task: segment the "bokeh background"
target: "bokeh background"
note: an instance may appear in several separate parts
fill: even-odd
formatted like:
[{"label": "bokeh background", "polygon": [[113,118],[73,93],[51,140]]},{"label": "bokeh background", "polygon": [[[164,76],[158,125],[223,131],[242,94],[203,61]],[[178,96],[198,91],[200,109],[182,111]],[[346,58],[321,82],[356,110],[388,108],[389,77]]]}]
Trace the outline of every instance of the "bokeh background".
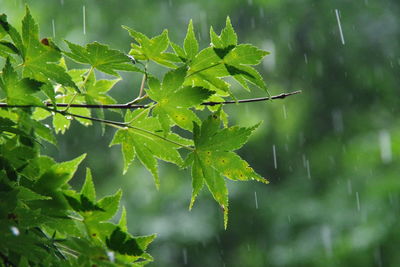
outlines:
[{"label": "bokeh background", "polygon": [[[273,94],[301,89],[303,94],[271,102],[231,106],[227,108],[233,122],[248,126],[262,120],[263,124],[239,153],[261,174],[270,179],[270,184],[228,182],[230,193],[230,218],[228,230],[223,229],[221,212],[209,193],[203,192],[192,211],[188,211],[191,189],[190,173],[161,163],[161,189],[157,192],[150,174],[136,161],[126,175],[122,176],[122,157],[118,147],[108,148],[114,129],[106,129],[104,136],[98,125],[87,129],[75,123],[65,135],[58,136],[59,148],[47,146],[45,151],[60,160],[69,160],[87,151],[88,157],[73,183],[78,189],[81,185],[85,166],[91,167],[99,195],[111,194],[119,188],[123,189],[123,204],[128,212],[129,229],[134,235],[158,233],[158,237],[149,250],[156,260],[151,266],[400,266],[400,225],[399,221],[400,193],[400,0],[335,1],[325,0],[218,0],[134,0],[85,0],[60,0],[46,1],[0,0],[0,13],[7,13],[10,20],[18,24],[24,14],[24,4],[28,3],[41,28],[41,37],[52,37],[63,46],[63,39],[82,44],[99,41],[128,52],[131,39],[119,25],[127,25],[150,36],[158,35],[165,27],[169,29],[171,40],[182,43],[189,19],[193,18],[196,31],[203,47],[209,43],[208,31],[211,25],[220,30],[229,14],[242,43],[252,43],[271,52],[259,68]],[[123,103],[137,95],[141,77],[125,73],[123,82],[114,90],[113,96]],[[256,89],[251,96],[238,87],[235,91],[238,97],[261,96],[262,92]]]}]

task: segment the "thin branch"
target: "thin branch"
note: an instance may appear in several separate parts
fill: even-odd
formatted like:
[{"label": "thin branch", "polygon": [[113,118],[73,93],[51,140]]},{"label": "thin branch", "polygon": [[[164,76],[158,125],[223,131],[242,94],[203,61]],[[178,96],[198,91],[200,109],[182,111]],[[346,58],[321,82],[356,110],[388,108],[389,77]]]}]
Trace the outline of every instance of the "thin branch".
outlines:
[{"label": "thin branch", "polygon": [[[126,103],[128,104],[106,104],[102,105],[90,104],[70,104],[69,107],[72,108],[78,108],[99,109],[132,109],[149,108],[152,104],[143,104],[139,105],[137,104],[132,104]],[[254,98],[250,99],[245,99],[234,101],[235,100],[230,101],[216,102],[205,102],[201,105],[212,106],[222,104],[248,103],[253,102],[265,101],[275,99],[283,99],[290,96],[302,93],[302,90],[292,92],[288,93],[284,93],[277,95],[269,97]],[[42,107],[44,106],[32,105],[15,105],[4,103],[0,103],[0,108],[27,108]],[[56,106],[59,107],[66,107],[69,105],[66,103],[57,103]],[[44,105],[48,107],[54,107],[53,103],[45,103]],[[147,94],[141,98],[148,98]]]},{"label": "thin branch", "polygon": [[140,89],[138,98],[141,98],[143,94],[144,89],[146,80],[147,80],[147,72],[145,72],[142,79]]},{"label": "thin branch", "polygon": [[126,103],[125,105],[128,106],[135,106],[134,104],[140,103],[142,101],[150,97],[146,94],[142,96],[135,99],[131,101]]},{"label": "thin branch", "polygon": [[61,111],[52,109],[45,108],[47,111],[54,112],[61,114],[61,115],[74,117],[88,120],[98,122],[116,126],[121,127],[128,127],[127,123],[109,120],[92,117],[89,117],[77,114],[70,113],[65,111]]},{"label": "thin branch", "polygon": [[49,111],[54,112],[61,114],[65,116],[70,116],[88,120],[106,124],[111,126],[115,126],[125,128],[135,129],[135,130],[143,132],[163,140],[168,142],[174,144],[192,151],[194,150],[192,147],[184,145],[169,139],[145,129],[129,125],[129,123],[125,122],[112,121],[110,120],[102,119],[75,114],[63,111],[55,110],[47,108],[44,108]]},{"label": "thin branch", "polygon": [[135,129],[135,130],[143,132],[156,137],[171,143],[187,149],[193,151],[195,149],[189,146],[184,145],[169,139],[162,136],[154,133],[145,129],[140,128],[133,126],[127,126],[128,128]]},{"label": "thin branch", "polygon": [[277,95],[269,97],[264,97],[248,99],[244,99],[235,101],[233,100],[229,101],[217,102],[205,102],[200,105],[205,105],[212,106],[222,104],[229,104],[244,103],[257,102],[270,100],[275,99],[283,99],[289,96],[290,96],[301,93],[303,92],[301,90],[297,90],[299,91],[296,91],[288,93],[284,93]]},{"label": "thin branch", "polygon": [[[78,108],[99,109],[130,109],[147,108],[150,106],[146,104],[142,105],[138,105],[118,104],[104,104],[106,105],[98,104],[75,104],[61,103],[57,103],[55,106],[59,107],[63,107]],[[44,106],[34,105],[15,105],[4,103],[0,103],[0,108],[27,108],[42,107]],[[47,107],[54,107],[53,103],[45,103],[43,104]]]},{"label": "thin branch", "polygon": [[147,62],[144,66],[144,75],[143,75],[139,91],[139,94],[137,98],[125,104],[128,105],[132,105],[138,103],[147,98],[147,97],[145,94],[143,97],[143,95],[145,84],[148,78],[147,66]]}]

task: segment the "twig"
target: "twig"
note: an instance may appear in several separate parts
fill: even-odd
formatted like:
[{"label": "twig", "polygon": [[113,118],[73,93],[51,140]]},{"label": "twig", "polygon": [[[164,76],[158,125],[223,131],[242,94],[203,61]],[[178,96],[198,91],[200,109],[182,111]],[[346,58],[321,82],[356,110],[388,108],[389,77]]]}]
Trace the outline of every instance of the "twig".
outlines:
[{"label": "twig", "polygon": [[145,72],[142,79],[140,89],[138,98],[141,98],[143,94],[145,83],[147,79],[147,72]]},{"label": "twig", "polygon": [[[103,105],[99,104],[75,104],[61,103],[57,103],[55,106],[58,107],[66,107],[69,105],[70,108],[78,108],[99,109],[133,109],[144,108],[148,108],[149,105],[146,104],[142,105],[138,105],[116,104],[107,104]],[[12,105],[5,103],[0,103],[0,108],[27,108],[42,107],[44,106],[34,105]],[[43,104],[47,107],[54,107],[53,103],[45,103]]]},{"label": "twig", "polygon": [[147,94],[141,97],[138,97],[135,99],[131,101],[126,103],[125,105],[128,106],[134,106],[134,104],[140,103],[142,101],[150,97]]},{"label": "twig", "polygon": [[[72,108],[77,108],[100,109],[137,109],[144,108],[142,109],[148,108],[152,105],[148,104],[144,104],[140,105],[136,104],[132,104],[126,103],[128,104],[106,104],[102,105],[90,104],[70,104],[69,107]],[[244,99],[235,101],[211,102],[205,102],[200,105],[212,106],[222,104],[248,103],[253,102],[265,101],[275,99],[283,99],[289,96],[295,95],[303,92],[299,90],[292,92],[288,93],[284,93],[277,95],[269,97],[265,97],[248,99]],[[4,103],[0,103],[0,108],[27,108],[42,107],[44,106],[32,105],[15,105]],[[69,105],[66,103],[57,103],[55,106],[60,107],[66,107]],[[48,107],[54,107],[53,103],[45,103],[44,105]],[[147,97],[148,96],[143,96],[142,98]]]},{"label": "twig", "polygon": [[264,97],[248,99],[244,99],[235,101],[231,100],[232,101],[214,102],[205,102],[200,105],[205,105],[212,106],[222,104],[229,104],[244,103],[257,102],[270,100],[275,99],[283,99],[289,96],[301,93],[303,92],[301,90],[297,90],[299,91],[296,91],[288,93],[282,93],[282,94],[269,97]]},{"label": "twig", "polygon": [[121,122],[102,119],[75,114],[63,111],[55,110],[47,108],[43,108],[51,112],[55,112],[61,114],[65,116],[70,116],[88,120],[103,123],[108,125],[120,127],[125,128],[135,129],[137,131],[143,132],[163,140],[168,142],[193,151],[194,150],[192,147],[184,145],[169,139],[145,129],[129,125],[129,123],[127,122]]}]

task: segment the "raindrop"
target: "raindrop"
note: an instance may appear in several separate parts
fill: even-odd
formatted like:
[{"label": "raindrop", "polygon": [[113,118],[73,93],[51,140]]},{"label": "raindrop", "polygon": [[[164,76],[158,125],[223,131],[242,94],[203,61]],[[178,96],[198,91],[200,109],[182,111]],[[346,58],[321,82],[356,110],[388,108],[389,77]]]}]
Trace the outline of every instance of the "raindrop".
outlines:
[{"label": "raindrop", "polygon": [[382,162],[386,164],[391,162],[392,161],[392,157],[391,138],[390,133],[386,130],[381,130],[379,133],[379,137],[380,153]]},{"label": "raindrop", "polygon": [[183,256],[184,265],[187,265],[188,264],[187,257],[187,250],[185,247],[182,252]]},{"label": "raindrop", "polygon": [[73,118],[74,117],[67,115],[69,116],[65,116],[66,119],[68,120],[72,120]]},{"label": "raindrop", "polygon": [[304,53],[304,59],[306,64],[308,64],[308,59],[307,54]]},{"label": "raindrop", "polygon": [[338,133],[342,133],[343,131],[343,119],[341,110],[333,110],[332,113],[333,127],[335,132]]},{"label": "raindrop", "polygon": [[322,240],[325,250],[326,253],[328,257],[331,257],[332,255],[332,245],[331,230],[329,226],[324,225],[321,230],[321,234]]},{"label": "raindrop", "polygon": [[345,45],[345,42],[342,30],[340,19],[340,15],[338,9],[335,9],[336,17],[339,29],[339,31],[341,39],[342,44]]},{"label": "raindrop", "polygon": [[308,179],[311,179],[310,167],[309,160],[306,160],[306,164],[307,174]]},{"label": "raindrop", "polygon": [[255,19],[253,16],[251,19],[251,28],[254,29],[255,27]]},{"label": "raindrop", "polygon": [[360,201],[359,194],[360,193],[356,192],[356,199],[357,207],[357,211],[360,211],[360,207],[361,209],[360,205]]},{"label": "raindrop", "polygon": [[172,0],[168,0],[170,1],[168,3],[170,7],[173,5],[172,2]]},{"label": "raindrop", "polygon": [[277,169],[277,164],[276,149],[274,144],[273,146],[273,151],[274,165],[275,169]]},{"label": "raindrop", "polygon": [[50,129],[52,128],[47,124],[44,124],[44,126]]},{"label": "raindrop", "polygon": [[255,200],[255,206],[257,210],[258,208],[258,203],[257,194],[255,190],[254,194]]},{"label": "raindrop", "polygon": [[107,255],[110,261],[111,262],[115,262],[115,255],[113,251],[107,251]]},{"label": "raindrop", "polygon": [[53,38],[55,38],[55,22],[53,18],[52,20],[52,24]]},{"label": "raindrop", "polygon": [[264,18],[265,13],[264,15],[264,9],[260,7],[259,10],[259,14],[260,18]]},{"label": "raindrop", "polygon": [[307,167],[306,162],[307,162],[305,154],[303,154],[302,157],[303,165],[305,169]]},{"label": "raindrop", "polygon": [[389,200],[389,202],[392,206],[394,203],[394,201],[393,194],[391,193],[388,194]]},{"label": "raindrop", "polygon": [[287,119],[287,114],[286,107],[283,103],[282,108],[283,106],[283,113],[284,119]]},{"label": "raindrop", "polygon": [[253,1],[252,0],[248,0],[248,4],[249,6],[253,5]]},{"label": "raindrop", "polygon": [[304,145],[305,141],[304,133],[301,131],[299,134],[299,145],[302,146]]},{"label": "raindrop", "polygon": [[86,35],[86,13],[85,6],[83,6],[83,34]]},{"label": "raindrop", "polygon": [[379,267],[383,266],[382,262],[382,258],[380,249],[379,247],[375,249],[374,254],[375,264],[376,262]]},{"label": "raindrop", "polygon": [[62,6],[63,4],[64,6],[64,0],[60,0]]},{"label": "raindrop", "polygon": [[351,180],[348,179],[347,182],[347,190],[349,195],[353,194],[352,193],[352,185]]},{"label": "raindrop", "polygon": [[291,215],[287,215],[287,218],[290,225],[291,222]]},{"label": "raindrop", "polygon": [[18,228],[14,226],[11,226],[10,229],[13,235],[18,236],[20,235],[20,232]]}]

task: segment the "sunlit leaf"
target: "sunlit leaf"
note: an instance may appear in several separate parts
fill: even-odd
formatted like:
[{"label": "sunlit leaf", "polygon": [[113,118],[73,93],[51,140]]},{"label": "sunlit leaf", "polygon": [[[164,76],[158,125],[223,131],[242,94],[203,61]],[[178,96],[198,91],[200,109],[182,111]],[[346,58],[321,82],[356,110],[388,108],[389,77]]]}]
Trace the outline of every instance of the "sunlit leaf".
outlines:
[{"label": "sunlit leaf", "polygon": [[182,86],[186,75],[186,69],[182,67],[171,71],[166,74],[161,85],[158,81],[153,79],[150,85],[150,90],[147,91],[150,97],[157,102],[154,112],[159,118],[165,132],[173,125],[167,125],[172,122],[182,128],[191,131],[193,121],[200,122],[200,121],[192,110],[188,109],[200,104],[213,94],[214,92],[201,87]]},{"label": "sunlit leaf", "polygon": [[192,164],[192,185],[193,189],[190,207],[191,208],[205,181],[205,183],[215,199],[220,205],[224,211],[224,216],[225,228],[227,223],[228,203],[228,192],[223,177],[224,176],[232,180],[255,180],[266,183],[269,182],[259,175],[243,160],[233,151],[239,148],[246,142],[250,135],[259,125],[247,128],[237,126],[220,129],[221,124],[220,111],[218,111],[210,116],[199,127],[196,123],[193,130],[195,146],[195,151],[190,154],[187,160],[188,164]]},{"label": "sunlit leaf", "polygon": [[153,117],[149,117],[149,110],[136,110],[135,112],[126,112],[125,120],[132,128],[121,129],[117,131],[110,145],[121,144],[121,148],[124,159],[124,172],[126,172],[131,162],[136,156],[153,175],[157,188],[159,185],[158,164],[156,158],[179,165],[180,166],[183,162],[178,151],[182,146],[178,144],[187,145],[188,141],[173,133],[169,133],[166,135],[160,135],[160,130],[162,133],[162,128],[158,120]]},{"label": "sunlit leaf", "polygon": [[109,48],[109,46],[95,42],[86,45],[85,47],[66,41],[67,44],[71,52],[65,52],[63,53],[78,63],[88,64],[94,68],[99,69],[97,70],[116,76],[120,75],[115,71],[124,71],[143,72],[139,68],[133,65],[131,59],[126,55],[120,51]]},{"label": "sunlit leaf", "polygon": [[195,36],[193,25],[193,21],[191,19],[188,26],[188,28],[187,33],[184,42],[184,47],[186,55],[189,60],[193,59],[196,54],[197,54],[199,47],[199,45]]}]

